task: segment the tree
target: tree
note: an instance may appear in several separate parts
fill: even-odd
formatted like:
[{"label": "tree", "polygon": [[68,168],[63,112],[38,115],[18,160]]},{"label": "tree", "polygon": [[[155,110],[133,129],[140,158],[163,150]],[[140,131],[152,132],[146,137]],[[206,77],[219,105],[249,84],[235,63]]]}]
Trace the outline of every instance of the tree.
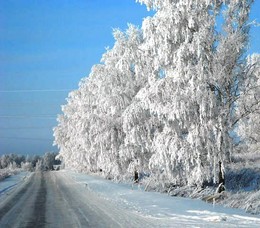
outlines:
[{"label": "tree", "polygon": [[259,119],[260,113],[260,54],[253,54],[247,58],[247,63],[245,67],[245,72],[248,76],[245,81],[244,85],[241,89],[240,94],[240,99],[238,100],[237,116],[236,122],[237,128],[237,133],[240,138],[240,147],[242,147],[244,151],[250,154],[254,154],[259,153],[260,145],[260,117]]},{"label": "tree", "polygon": [[0,157],[0,168],[8,168],[6,167],[13,168],[11,167],[15,168],[19,168],[21,167],[21,163],[25,161],[25,157],[23,155],[11,154],[5,154]]},{"label": "tree", "polygon": [[[207,82],[209,77],[209,70],[213,61],[213,50],[216,39],[216,34],[214,33],[215,17],[221,5],[218,3],[214,4],[206,1],[201,1],[198,3],[191,1],[186,2],[182,1],[140,1],[157,10],[157,12],[153,18],[149,18],[143,22],[144,37],[147,45],[143,49],[145,50],[144,54],[153,53],[154,64],[150,67],[152,72],[157,71],[158,75],[154,82],[140,92],[140,103],[137,108],[141,106],[145,108],[156,122],[153,132],[152,154],[149,165],[153,172],[157,171],[165,176],[170,181],[177,182],[181,184],[188,183],[192,184],[198,182],[198,184],[212,175],[209,173],[210,159],[208,159],[209,149],[214,144],[204,136],[211,130],[208,120],[211,118],[210,113],[212,110],[210,106],[214,101],[214,97],[209,90]],[[162,73],[165,78],[160,78]]]},{"label": "tree", "polygon": [[43,159],[43,165],[44,169],[49,170],[53,170],[53,165],[55,165],[55,158],[57,154],[55,153],[48,152],[44,154]]},{"label": "tree", "polygon": [[31,162],[25,161],[27,162],[22,162],[21,165],[22,170],[31,171],[33,171],[33,167]]},{"label": "tree", "polygon": [[246,64],[245,55],[249,29],[248,18],[252,0],[219,0],[213,1],[203,0],[199,1],[187,0],[138,0],[141,4],[146,4],[147,8],[156,11],[154,16],[144,19],[141,30],[131,25],[125,33],[119,30],[114,31],[115,43],[112,49],[108,49],[102,58],[102,63],[93,67],[90,75],[80,82],[79,89],[70,93],[67,104],[62,109],[64,114],[58,117],[59,124],[54,130],[55,142],[60,149],[60,155],[68,167],[95,172],[102,169],[103,173],[113,177],[121,177],[128,172],[147,172],[161,176],[166,181],[178,184],[201,185],[206,181],[225,183],[224,172],[226,163],[230,162],[234,143],[234,130],[239,122],[242,127],[242,122],[256,113],[259,99],[251,99],[253,103],[246,106],[246,101],[254,90],[251,84],[260,71],[250,69],[252,64]]},{"label": "tree", "polygon": [[[94,66],[89,77],[82,80],[78,90],[71,93],[68,100],[68,104],[63,107],[64,114],[58,118],[59,124],[54,130],[55,142],[61,150],[61,156],[65,161],[66,165],[80,169],[92,171],[96,171],[102,168],[106,174],[112,173],[115,175],[121,173],[122,168],[119,156],[120,147],[123,143],[124,139],[124,135],[122,129],[122,120],[121,114],[129,104],[143,83],[145,83],[147,76],[139,63],[137,48],[142,42],[142,34],[139,29],[129,24],[129,28],[125,33],[118,30],[114,30],[114,36],[116,41],[114,47],[103,55],[102,60],[103,64]],[[80,164],[76,161],[81,160]],[[75,160],[75,167],[73,164]]]},{"label": "tree", "polygon": [[[154,83],[140,91],[140,103],[135,107],[138,111],[140,106],[149,111],[149,115],[158,118],[158,126],[160,122],[160,131],[155,132],[152,149],[152,156],[150,160],[150,167],[156,169],[170,180],[182,184],[199,184],[212,178],[217,182],[218,173],[223,171],[226,162],[230,162],[230,158],[232,153],[233,141],[230,133],[233,132],[236,120],[235,109],[239,96],[239,90],[243,87],[247,76],[244,72],[244,53],[247,42],[249,26],[247,21],[252,1],[202,1],[198,2],[192,1],[158,1],[149,0],[140,2],[146,4],[148,8],[157,10],[155,17],[146,19],[143,24],[144,38],[146,42],[143,48],[145,54],[152,54],[155,64],[151,66],[151,72],[163,72],[164,79],[155,78]],[[221,31],[216,31],[216,17],[223,17],[223,26]],[[142,138],[143,134],[135,137]],[[222,164],[219,172],[219,164]]]}]

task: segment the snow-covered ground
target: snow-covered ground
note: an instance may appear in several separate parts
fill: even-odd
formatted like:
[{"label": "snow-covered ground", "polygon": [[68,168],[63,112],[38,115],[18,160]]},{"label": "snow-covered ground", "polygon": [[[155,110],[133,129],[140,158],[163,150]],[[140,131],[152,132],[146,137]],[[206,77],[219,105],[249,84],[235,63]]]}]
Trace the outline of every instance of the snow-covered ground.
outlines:
[{"label": "snow-covered ground", "polygon": [[85,186],[85,188],[97,194],[101,197],[109,201],[112,201],[120,207],[134,211],[146,217],[156,218],[162,222],[167,220],[167,224],[169,224],[169,219],[172,220],[173,227],[175,227],[179,224],[188,227],[207,227],[211,226],[222,227],[260,227],[260,216],[248,214],[241,210],[237,209],[227,208],[217,205],[206,203],[200,200],[176,197],[171,197],[166,194],[164,194],[153,192],[145,192],[143,188],[137,185],[115,183],[97,176],[91,176],[81,173],[77,173],[70,171],[61,171],[73,178],[78,184]]},{"label": "snow-covered ground", "polygon": [[[2,212],[5,219],[0,220],[3,224],[12,224],[15,213],[20,213],[20,220],[16,224],[28,224],[36,221],[35,215],[42,219],[42,224],[48,224],[48,227],[58,227],[59,224],[63,224],[63,227],[86,227],[74,224],[97,224],[93,227],[182,227],[243,227],[247,228],[252,227],[260,227],[260,216],[248,214],[241,210],[222,207],[223,206],[209,204],[197,199],[174,197],[168,195],[155,192],[146,192],[142,186],[122,183],[116,183],[102,178],[98,176],[92,176],[82,173],[78,173],[71,171],[63,170],[61,171],[45,172],[41,175],[36,173],[26,182],[22,181],[28,178],[32,173],[21,173],[10,177],[0,182],[0,201],[4,202],[5,198],[11,197],[10,205],[2,204],[2,210],[0,209],[0,216]],[[41,203],[40,209],[36,214],[34,208]],[[12,193],[5,194],[10,189],[18,189]],[[32,208],[31,211],[27,210],[23,210],[24,206],[28,208]],[[4,211],[5,208],[9,208],[8,212]],[[112,226],[112,222],[117,225]],[[18,191],[17,195],[13,194]]]},{"label": "snow-covered ground", "polygon": [[27,177],[31,174],[28,172],[22,171],[24,172],[20,172],[14,175],[12,175],[6,178],[1,181],[0,182],[0,197],[2,197],[5,193],[14,188],[17,184],[21,182]]}]

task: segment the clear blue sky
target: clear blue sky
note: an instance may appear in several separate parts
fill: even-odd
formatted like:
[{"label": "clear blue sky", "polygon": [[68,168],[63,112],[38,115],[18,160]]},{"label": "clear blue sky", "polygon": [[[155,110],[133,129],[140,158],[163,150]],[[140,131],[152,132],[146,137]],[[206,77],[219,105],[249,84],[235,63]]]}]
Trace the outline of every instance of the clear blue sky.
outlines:
[{"label": "clear blue sky", "polygon": [[[47,0],[0,0],[0,155],[8,153],[27,154],[42,154],[49,151],[58,151],[52,146],[53,140],[52,128],[57,124],[56,117],[61,111],[60,106],[64,104],[69,91],[77,88],[81,78],[89,74],[92,66],[100,61],[101,56],[105,51],[105,47],[113,45],[112,28],[126,29],[128,22],[141,26],[142,19],[149,14],[144,7],[132,0]],[[260,52],[260,28],[252,28],[250,53],[255,52]],[[256,0],[251,17],[260,22],[260,1]]]}]

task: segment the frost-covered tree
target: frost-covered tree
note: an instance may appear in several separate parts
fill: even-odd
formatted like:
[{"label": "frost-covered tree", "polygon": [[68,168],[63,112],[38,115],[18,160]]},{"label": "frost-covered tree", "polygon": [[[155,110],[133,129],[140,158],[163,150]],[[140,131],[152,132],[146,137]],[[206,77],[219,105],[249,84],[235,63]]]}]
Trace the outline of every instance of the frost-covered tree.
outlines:
[{"label": "frost-covered tree", "polygon": [[42,159],[43,159],[43,165],[46,170],[53,170],[53,165],[55,165],[55,158],[57,154],[52,152],[49,152],[45,153]]},{"label": "frost-covered tree", "polygon": [[245,51],[247,46],[249,26],[248,19],[252,0],[218,0],[214,1],[204,0],[137,0],[156,12],[154,16],[144,19],[141,30],[131,25],[125,33],[119,30],[114,31],[115,43],[112,49],[108,49],[102,58],[102,63],[93,67],[89,76],[80,82],[79,89],[70,93],[67,103],[62,109],[64,114],[58,117],[58,125],[54,130],[55,142],[60,149],[60,156],[68,167],[95,172],[101,169],[108,175],[121,176],[128,172],[141,171],[160,175],[166,181],[180,184],[201,185],[205,180],[217,182],[219,169],[222,182],[225,163],[230,162],[233,149],[233,132],[239,122],[240,130],[245,117],[249,117],[248,108],[253,106],[255,111],[256,104],[246,104],[250,91],[253,78],[260,74],[255,67],[253,72],[245,61]]},{"label": "frost-covered tree", "polygon": [[[154,173],[156,170],[166,176],[168,180],[180,183],[195,182],[204,175],[209,175],[204,169],[210,167],[205,163],[210,160],[207,157],[209,152],[210,140],[205,139],[204,135],[208,135],[210,112],[210,104],[214,101],[214,96],[208,88],[207,84],[213,58],[212,52],[216,39],[214,31],[215,21],[215,16],[218,12],[220,4],[215,5],[207,1],[193,2],[195,1],[140,1],[145,3],[150,8],[156,9],[157,11],[154,17],[146,19],[143,24],[144,38],[147,42],[143,45],[144,55],[153,55],[154,63],[151,67],[151,73],[157,71],[158,75],[155,81],[141,91],[138,96],[140,104],[136,105],[137,111],[142,107],[141,111],[148,110],[149,120],[145,120],[150,129],[153,138],[149,149],[152,154],[149,164]],[[133,127],[132,132],[138,132],[139,125],[135,126],[132,122]],[[142,138],[138,133],[135,138]],[[132,109],[136,109],[134,103]],[[147,137],[143,140],[148,142]],[[160,79],[161,75],[165,78]],[[127,119],[131,121],[132,117]],[[149,121],[154,123],[150,125]]]},{"label": "frost-covered tree", "polygon": [[31,162],[25,161],[27,162],[22,162],[21,165],[21,169],[27,171],[33,171],[33,167]]},{"label": "frost-covered tree", "polygon": [[3,169],[8,167],[10,168],[12,167],[17,168],[21,167],[21,163],[25,161],[25,156],[21,155],[13,154],[5,154],[0,157],[0,169]]},{"label": "frost-covered tree", "polygon": [[59,115],[57,121],[58,119],[58,125],[54,129],[54,134],[55,140],[54,144],[58,145],[59,151],[58,158],[64,162],[67,168],[71,168],[80,170],[84,168],[86,161],[85,157],[82,154],[83,147],[81,142],[84,135],[85,123],[82,121],[85,120],[85,115],[82,115],[82,110],[90,103],[86,103],[84,99],[85,95],[91,97],[90,94],[87,94],[87,91],[82,91],[83,87],[80,87],[79,90],[72,91],[69,95],[66,105],[62,106],[63,115]]},{"label": "frost-covered tree", "polygon": [[[235,0],[233,1],[226,1],[222,8],[223,21],[223,25],[218,38],[216,46],[216,52],[214,53],[213,76],[209,82],[209,86],[216,97],[216,108],[215,123],[217,152],[215,158],[225,166],[225,163],[231,162],[231,156],[233,152],[234,137],[234,133],[237,121],[242,117],[236,114],[237,105],[242,99],[241,93],[244,89],[244,93],[248,89],[246,85],[248,80],[251,80],[252,75],[248,74],[246,65],[245,52],[247,48],[248,37],[250,26],[248,19],[251,6],[254,1],[248,0],[241,1]],[[244,116],[246,114],[240,109],[240,115]],[[223,172],[223,168],[218,172]]]},{"label": "frost-covered tree", "polygon": [[246,79],[243,87],[240,92],[240,98],[238,103],[236,124],[238,125],[237,129],[237,133],[240,138],[241,142],[241,146],[245,151],[245,152],[253,154],[260,153],[260,54],[253,54],[247,58],[247,63],[245,69],[245,74],[249,76]]},{"label": "frost-covered tree", "polygon": [[[229,134],[233,131],[236,118],[234,114],[235,104],[238,98],[238,90],[245,80],[243,65],[243,55],[247,42],[249,26],[247,22],[251,1],[159,1],[148,0],[139,2],[146,4],[148,8],[157,10],[155,16],[144,21],[142,28],[146,42],[142,46],[143,54],[148,56],[152,55],[151,75],[157,71],[158,77],[138,94],[139,102],[135,102],[129,109],[134,116],[127,117],[125,126],[132,126],[130,133],[132,140],[132,144],[136,144],[137,139],[141,139],[138,145],[146,145],[141,141],[148,142],[148,137],[140,131],[134,137],[132,132],[138,132],[140,125],[134,125],[134,117],[148,111],[147,117],[153,116],[157,120],[158,130],[153,130],[152,155],[149,163],[152,170],[156,169],[170,180],[183,184],[200,184],[204,181],[213,178],[217,181],[219,162],[229,162],[232,151],[232,139]],[[223,25],[220,32],[216,31],[217,17],[223,17]],[[149,125],[150,118],[146,118],[141,125]],[[161,75],[166,78],[159,79]]]},{"label": "frost-covered tree", "polygon": [[[68,104],[63,107],[64,115],[59,117],[59,125],[54,129],[55,143],[62,149],[60,154],[69,166],[73,166],[74,161],[76,166],[81,166],[82,169],[93,171],[101,169],[106,173],[112,173],[115,175],[121,173],[122,168],[119,156],[120,147],[124,141],[124,134],[122,130],[122,119],[121,115],[125,108],[131,103],[132,99],[142,86],[147,80],[147,76],[138,56],[138,47],[143,41],[141,31],[130,24],[128,29],[125,33],[119,30],[114,30],[115,43],[113,48],[109,50],[103,55],[102,60],[103,64],[94,66],[89,77],[81,81],[79,90],[72,92],[68,100]],[[79,159],[81,164],[77,164]]]},{"label": "frost-covered tree", "polygon": [[127,107],[123,114],[123,129],[125,133],[125,138],[124,145],[121,150],[120,155],[121,159],[125,164],[127,171],[130,175],[137,171],[143,173],[150,172],[149,167],[149,163],[150,159],[153,154],[152,148],[155,132],[161,127],[159,119],[155,116],[151,114],[149,108],[145,107],[142,102],[139,101],[140,92],[144,92],[143,88],[138,94],[135,98],[131,105]]}]

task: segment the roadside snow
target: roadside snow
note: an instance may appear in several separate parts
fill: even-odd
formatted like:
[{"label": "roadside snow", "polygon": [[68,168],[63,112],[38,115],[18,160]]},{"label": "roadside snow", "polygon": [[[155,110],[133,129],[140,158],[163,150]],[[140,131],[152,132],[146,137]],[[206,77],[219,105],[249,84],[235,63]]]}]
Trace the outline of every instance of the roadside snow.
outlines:
[{"label": "roadside snow", "polygon": [[0,197],[6,193],[10,190],[14,188],[17,184],[24,180],[31,173],[27,172],[23,172],[25,171],[21,172],[20,172],[14,175],[12,175],[0,181]]},{"label": "roadside snow", "polygon": [[136,212],[144,216],[155,218],[162,220],[166,219],[170,219],[174,221],[174,228],[177,224],[188,225],[188,227],[206,227],[210,226],[231,227],[260,227],[260,216],[247,214],[243,211],[238,209],[226,208],[219,205],[214,205],[206,203],[200,200],[176,197],[171,197],[165,194],[153,192],[145,192],[142,187],[137,185],[133,186],[130,184],[115,183],[97,176],[90,176],[85,174],[72,172],[73,171],[61,171],[73,178],[78,184],[82,185],[89,190],[97,194],[104,199],[112,201],[119,206]]}]

